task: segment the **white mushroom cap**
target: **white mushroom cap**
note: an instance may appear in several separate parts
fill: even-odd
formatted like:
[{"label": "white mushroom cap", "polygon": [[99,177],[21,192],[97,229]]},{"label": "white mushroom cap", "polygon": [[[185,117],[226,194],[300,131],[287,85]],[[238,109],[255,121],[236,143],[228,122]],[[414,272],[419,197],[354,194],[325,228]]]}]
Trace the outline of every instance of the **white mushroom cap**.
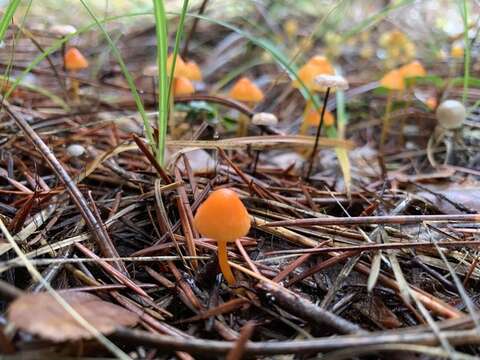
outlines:
[{"label": "white mushroom cap", "polygon": [[330,88],[340,90],[345,90],[349,88],[349,85],[347,80],[343,77],[339,75],[331,75],[324,74],[316,76],[314,80],[316,84],[322,87]]},{"label": "white mushroom cap", "polygon": [[57,24],[50,27],[50,32],[60,36],[65,36],[76,32],[77,30],[74,26],[70,25],[67,25]]},{"label": "white mushroom cap", "polygon": [[441,103],[436,110],[436,114],[437,120],[440,126],[446,129],[456,129],[461,127],[466,117],[466,110],[464,106],[461,102],[454,100],[446,100]]},{"label": "white mushroom cap", "polygon": [[71,157],[78,157],[82,156],[85,152],[86,151],[84,147],[85,146],[83,146],[79,144],[72,144],[68,146],[66,150],[67,150],[67,154]]},{"label": "white mushroom cap", "polygon": [[274,126],[278,125],[278,118],[273,114],[271,113],[262,112],[254,114],[251,121],[253,125]]}]

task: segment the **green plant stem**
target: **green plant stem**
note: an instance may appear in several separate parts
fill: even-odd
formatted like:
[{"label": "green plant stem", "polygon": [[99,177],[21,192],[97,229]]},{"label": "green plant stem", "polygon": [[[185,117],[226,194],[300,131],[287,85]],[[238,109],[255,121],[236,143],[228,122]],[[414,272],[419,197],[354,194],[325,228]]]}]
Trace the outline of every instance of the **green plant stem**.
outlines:
[{"label": "green plant stem", "polygon": [[180,42],[183,34],[184,26],[185,19],[188,8],[189,0],[184,0],[181,13],[180,14],[179,23],[178,28],[176,34],[174,47],[173,52],[173,56],[172,67],[169,76],[169,82],[168,97],[171,97],[174,81],[174,72],[176,65],[177,57],[179,52]]},{"label": "green plant stem", "polygon": [[468,34],[469,28],[468,23],[469,15],[467,2],[466,0],[462,0],[461,7],[461,15],[463,20],[464,26],[464,69],[463,90],[462,101],[465,106],[467,101],[468,95],[469,86],[470,68],[471,56],[469,39]]},{"label": "green plant stem", "polygon": [[[168,45],[167,22],[167,18],[164,4],[164,0],[153,0],[154,8],[154,15],[156,26],[157,56],[157,62],[159,75],[158,90],[159,99],[158,124],[159,135],[156,154],[156,160],[163,166],[164,160],[165,146],[169,114],[168,107],[168,86],[167,67]],[[173,63],[172,69],[173,71],[174,65]]]},{"label": "green plant stem", "polygon": [[10,0],[3,16],[0,21],[0,42],[2,42],[6,32],[15,13],[17,8],[20,4],[20,0]]},{"label": "green plant stem", "polygon": [[383,153],[384,144],[390,127],[390,114],[392,109],[393,101],[393,91],[389,91],[388,93],[386,107],[382,128],[380,140],[380,145],[379,147],[381,152]]}]

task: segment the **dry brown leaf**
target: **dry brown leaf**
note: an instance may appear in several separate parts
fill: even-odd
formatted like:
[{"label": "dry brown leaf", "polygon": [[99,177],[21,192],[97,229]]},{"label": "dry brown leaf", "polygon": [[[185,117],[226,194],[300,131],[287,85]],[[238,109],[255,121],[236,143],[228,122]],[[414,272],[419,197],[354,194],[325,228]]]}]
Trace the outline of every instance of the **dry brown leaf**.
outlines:
[{"label": "dry brown leaf", "polygon": [[[82,326],[48,293],[30,293],[21,296],[11,303],[8,310],[8,319],[18,328],[46,339],[58,342],[72,340],[92,338],[92,334]],[[69,304],[76,311],[88,322],[100,332],[104,334],[112,333],[117,328],[121,326],[134,326],[138,320],[137,315],[117,305],[107,302],[92,294],[83,292],[58,292]]]}]

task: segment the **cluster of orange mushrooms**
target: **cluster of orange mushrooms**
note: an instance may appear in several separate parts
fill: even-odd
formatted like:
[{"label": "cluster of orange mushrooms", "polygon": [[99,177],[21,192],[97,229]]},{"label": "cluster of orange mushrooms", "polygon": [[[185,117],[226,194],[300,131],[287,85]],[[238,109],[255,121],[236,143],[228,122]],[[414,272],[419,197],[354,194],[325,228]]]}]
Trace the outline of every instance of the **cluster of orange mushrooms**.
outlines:
[{"label": "cluster of orange mushrooms", "polygon": [[[250,217],[247,210],[238,196],[233,190],[222,188],[212,192],[197,210],[194,220],[194,225],[202,236],[216,240],[218,245],[218,262],[225,279],[232,286],[235,282],[235,278],[228,261],[227,248],[227,243],[247,235],[250,228]],[[292,83],[293,88],[309,90],[299,132],[302,135],[306,135],[311,127],[317,127],[317,141],[323,124],[328,127],[335,125],[335,118],[332,113],[326,110],[327,99],[330,91],[348,89],[348,84],[343,77],[336,75],[334,67],[324,56],[316,55],[311,58],[298,70],[297,77]],[[379,81],[380,86],[388,90],[387,103],[380,144],[382,146],[389,127],[389,116],[394,96],[407,90],[412,82],[407,80],[426,75],[426,71],[420,62],[414,61],[397,69],[391,70]],[[193,61],[185,62],[181,57],[177,56],[173,77],[173,96],[180,96],[190,95],[195,92],[195,83],[202,81],[202,73],[200,67]],[[261,89],[252,81],[246,77],[242,77],[233,84],[228,95],[231,99],[239,101],[252,108],[264,99],[264,95]],[[64,68],[72,74],[88,67],[88,62],[78,49],[71,47],[64,53]],[[248,130],[249,118],[241,114],[238,120],[237,136],[247,136]],[[149,66],[144,69],[143,75],[154,79],[158,74],[158,68],[154,66]],[[323,106],[320,110],[312,100],[315,93],[323,94],[324,102]],[[74,99],[78,99],[78,81],[72,77],[71,84],[71,89]],[[173,53],[167,58],[167,70],[170,74],[173,64]],[[312,155],[311,164],[316,150],[315,145]],[[157,88],[153,82],[153,89]]]}]

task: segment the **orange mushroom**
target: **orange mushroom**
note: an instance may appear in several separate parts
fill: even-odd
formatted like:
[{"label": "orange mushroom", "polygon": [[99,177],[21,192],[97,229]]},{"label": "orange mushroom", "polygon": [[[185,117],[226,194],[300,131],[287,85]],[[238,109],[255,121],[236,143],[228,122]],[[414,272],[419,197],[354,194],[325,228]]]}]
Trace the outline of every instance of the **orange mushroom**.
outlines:
[{"label": "orange mushroom", "polygon": [[[229,93],[229,97],[235,100],[243,102],[252,107],[256,104],[260,102],[264,99],[264,95],[261,89],[254,84],[251,80],[246,77],[242,77],[234,84]],[[237,136],[244,136],[247,134],[248,118],[244,114],[240,114],[238,121]]]},{"label": "orange mushroom", "polygon": [[[335,71],[333,67],[326,57],[320,55],[316,55],[309,59],[309,61],[300,68],[297,74],[298,77],[303,83],[309,91],[314,92],[316,91],[321,92],[328,90],[324,86],[320,85],[315,79],[321,75],[334,75]],[[299,133],[305,135],[309,128],[306,119],[313,104],[311,98],[309,97],[306,102],[303,115],[303,121]],[[296,79],[292,83],[293,88],[301,88],[300,82]]]},{"label": "orange mushroom", "polygon": [[[307,113],[305,120],[305,123],[310,127],[317,127],[319,124],[321,120],[320,114],[315,108],[311,108]],[[335,122],[335,118],[333,114],[327,110],[325,112],[324,119],[324,123],[326,127],[334,126]]]},{"label": "orange mushroom", "polygon": [[203,76],[200,68],[196,62],[192,60],[190,61],[189,61],[185,64],[186,68],[187,75],[186,76],[189,80],[194,81],[202,81]]},{"label": "orange mushroom", "polygon": [[398,71],[400,72],[404,79],[425,76],[427,73],[425,69],[421,63],[419,61],[415,60],[415,61],[409,63],[399,68]]},{"label": "orange mushroom", "polygon": [[242,77],[234,84],[229,93],[229,96],[235,100],[240,101],[251,104],[255,104],[260,102],[264,99],[264,95],[260,88],[257,87],[251,80],[246,77]]},{"label": "orange mushroom", "polygon": [[380,86],[384,87],[388,92],[386,107],[385,113],[382,126],[382,130],[380,140],[380,148],[382,152],[384,143],[390,127],[390,114],[392,109],[393,101],[393,96],[396,91],[403,91],[405,88],[405,81],[404,77],[402,73],[399,69],[394,69],[385,74],[379,81]]},{"label": "orange mushroom", "polygon": [[380,80],[380,85],[390,91],[397,91],[404,90],[405,88],[405,84],[404,77],[401,71],[397,69],[394,69],[385,74]]},{"label": "orange mushroom", "polygon": [[[417,59],[405,65],[401,66],[398,70],[403,77],[406,88],[408,90],[415,85],[416,78],[425,76],[427,73],[425,69],[421,63]],[[400,142],[402,145],[405,141],[404,136],[405,118],[403,116],[400,121]],[[405,107],[408,108],[412,100],[413,94],[409,92],[407,102]]]},{"label": "orange mushroom", "polygon": [[189,95],[194,93],[195,89],[193,84],[188,78],[181,76],[174,79],[173,92],[175,97],[176,96]]},{"label": "orange mushroom", "polygon": [[[88,68],[89,64],[87,60],[77,48],[73,47],[68,49],[65,53],[64,58],[64,65],[65,69],[73,74],[78,71]],[[71,83],[71,89],[74,99],[78,100],[79,85],[78,80],[72,78]]]},{"label": "orange mushroom", "polygon": [[194,218],[194,224],[199,233],[203,236],[216,240],[218,248],[218,260],[220,268],[225,278],[229,285],[235,284],[235,278],[228,262],[227,243],[234,241],[239,238],[248,234],[251,224],[251,220],[247,210],[238,196],[233,190],[224,188],[213,191],[203,203],[199,207]]},{"label": "orange mushroom", "polygon": [[[185,63],[182,58],[178,55],[177,55],[175,63],[175,67],[173,75],[174,78],[181,76],[188,77],[188,72],[187,67]],[[173,58],[173,53],[168,56],[167,61],[166,67],[167,69],[167,75],[170,75],[173,64],[174,56]]]},{"label": "orange mushroom", "polygon": [[[315,78],[320,75],[334,75],[335,72],[333,67],[326,57],[320,55],[316,55],[310,59],[307,63],[300,68],[297,75],[307,88],[311,91],[323,91],[326,90],[315,82]],[[300,88],[300,82],[296,79],[292,83],[293,88]]]}]

